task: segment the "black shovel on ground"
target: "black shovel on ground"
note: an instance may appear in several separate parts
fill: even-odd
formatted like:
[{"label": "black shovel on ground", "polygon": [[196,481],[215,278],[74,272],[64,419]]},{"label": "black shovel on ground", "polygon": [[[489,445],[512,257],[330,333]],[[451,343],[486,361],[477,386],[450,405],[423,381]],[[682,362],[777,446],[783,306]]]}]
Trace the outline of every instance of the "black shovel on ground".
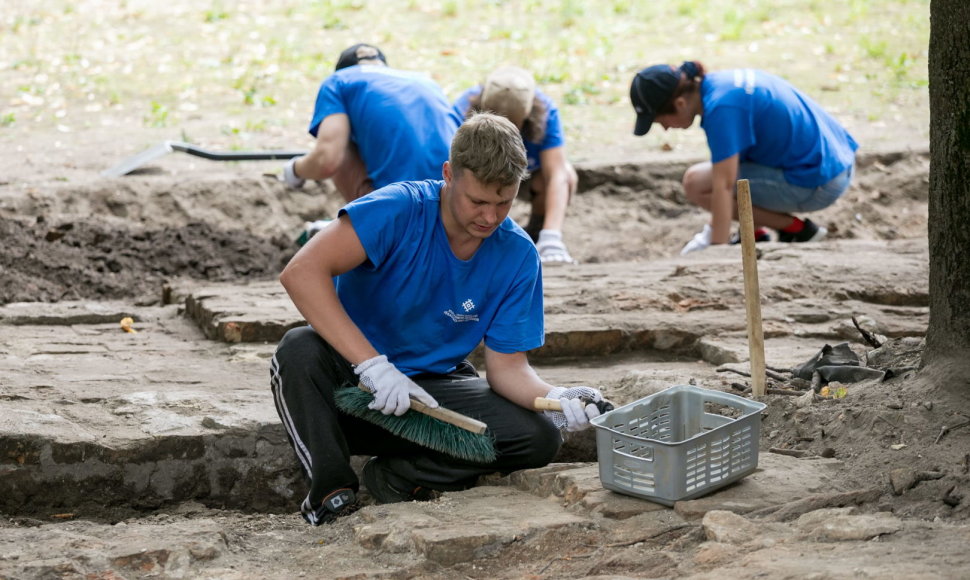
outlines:
[{"label": "black shovel on ground", "polygon": [[176,141],[167,141],[128,158],[113,167],[103,171],[101,175],[107,177],[118,177],[126,175],[134,171],[150,161],[172,152],[177,151],[215,161],[281,160],[285,160],[304,155],[308,151],[288,151],[284,150],[213,152],[187,143]]}]

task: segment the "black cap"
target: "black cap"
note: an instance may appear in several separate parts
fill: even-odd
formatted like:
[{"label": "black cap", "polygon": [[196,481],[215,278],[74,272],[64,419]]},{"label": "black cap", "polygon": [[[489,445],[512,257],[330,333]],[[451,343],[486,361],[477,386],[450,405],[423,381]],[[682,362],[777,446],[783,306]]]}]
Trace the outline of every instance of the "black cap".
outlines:
[{"label": "black cap", "polygon": [[380,49],[375,46],[363,43],[358,43],[342,51],[336,65],[335,70],[339,70],[356,65],[362,60],[374,59],[378,59],[387,64],[386,58]]},{"label": "black cap", "polygon": [[680,81],[681,76],[678,70],[669,65],[656,65],[644,69],[637,73],[632,82],[630,92],[630,98],[637,115],[634,131],[634,135],[641,136],[647,134],[659,110],[670,101]]}]

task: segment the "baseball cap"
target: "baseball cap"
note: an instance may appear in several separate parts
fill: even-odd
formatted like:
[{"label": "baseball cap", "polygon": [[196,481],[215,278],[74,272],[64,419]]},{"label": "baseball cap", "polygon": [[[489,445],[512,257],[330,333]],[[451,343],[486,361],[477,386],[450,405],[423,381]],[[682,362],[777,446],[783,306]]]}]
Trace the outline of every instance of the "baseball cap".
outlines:
[{"label": "baseball cap", "polygon": [[523,123],[532,110],[535,94],[535,81],[531,73],[521,68],[513,66],[505,66],[497,69],[490,74],[486,81],[482,91],[481,108],[504,116],[517,125]]},{"label": "baseball cap", "polygon": [[630,92],[630,98],[637,115],[634,131],[634,135],[643,136],[649,131],[658,111],[671,99],[680,81],[681,76],[678,70],[669,65],[656,65],[643,69],[637,73],[632,82]]},{"label": "baseball cap", "polygon": [[385,56],[379,48],[375,46],[363,43],[358,43],[342,51],[336,65],[335,70],[339,70],[356,65],[362,60],[373,59],[378,59],[387,64]]}]

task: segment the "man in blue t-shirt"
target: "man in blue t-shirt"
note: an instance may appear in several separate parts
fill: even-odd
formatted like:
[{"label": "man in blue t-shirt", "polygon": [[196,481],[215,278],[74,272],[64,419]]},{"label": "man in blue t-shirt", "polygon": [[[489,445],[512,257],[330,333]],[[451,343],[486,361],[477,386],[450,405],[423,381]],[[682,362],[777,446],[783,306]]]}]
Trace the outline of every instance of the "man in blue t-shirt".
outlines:
[{"label": "man in blue t-shirt", "polygon": [[564,136],[557,107],[548,96],[536,88],[533,76],[526,70],[513,66],[503,66],[492,72],[484,84],[467,89],[454,103],[455,112],[463,119],[474,112],[487,111],[504,116],[511,120],[521,132],[528,159],[529,178],[523,186],[524,193],[531,194],[531,214],[525,229],[536,244],[543,263],[575,263],[564,242],[562,231],[568,204],[577,187],[578,179],[574,167],[566,160]]},{"label": "man in blue t-shirt", "polygon": [[735,184],[739,178],[749,180],[757,241],[771,239],[765,227],[777,230],[778,240],[784,242],[808,242],[820,240],[826,236],[827,230],[808,219],[797,218],[793,213],[817,211],[833,204],[849,188],[854,170],[857,144],[850,134],[816,102],[780,77],[755,69],[737,69],[707,73],[701,63],[689,60],[676,69],[668,65],[655,65],[639,71],[631,84],[631,101],[637,113],[635,135],[645,135],[654,122],[665,128],[688,129],[699,115],[711,154],[711,161],[693,165],[685,173],[683,180],[685,195],[689,201],[709,211],[712,219],[682,250],[683,254],[731,241],[730,232],[732,219],[736,218]]},{"label": "man in blue t-shirt", "polygon": [[[469,118],[456,133],[442,170],[443,180],[395,183],[346,205],[335,221],[321,230],[291,259],[279,280],[309,325],[288,331],[280,343],[271,364],[271,384],[279,415],[310,481],[310,489],[301,506],[302,516],[315,526],[352,511],[360,483],[350,464],[350,455],[372,455],[361,473],[368,492],[380,503],[435,498],[438,492],[469,488],[480,475],[543,466],[553,459],[562,441],[559,429],[582,430],[597,414],[601,393],[592,387],[554,387],[537,377],[525,353],[544,344],[541,264],[535,247],[524,231],[507,216],[526,172],[526,156],[517,128],[504,117],[482,113]],[[413,399],[432,407],[442,406],[486,423],[498,457],[486,463],[457,459],[407,441],[371,423],[342,412],[335,403],[335,390],[361,383],[375,395],[370,407],[387,415],[403,415]],[[488,379],[481,379],[465,357],[482,342]],[[535,397],[558,398],[563,411],[533,411]]]},{"label": "man in blue t-shirt", "polygon": [[342,51],[334,71],[320,86],[308,132],[316,138],[315,146],[307,155],[292,159],[284,166],[284,181],[292,187],[300,188],[306,179],[321,180],[329,178],[348,202],[394,182],[438,178],[441,165],[448,157],[448,147],[460,120],[438,85],[425,75],[389,68],[384,55],[376,46],[357,44]]}]

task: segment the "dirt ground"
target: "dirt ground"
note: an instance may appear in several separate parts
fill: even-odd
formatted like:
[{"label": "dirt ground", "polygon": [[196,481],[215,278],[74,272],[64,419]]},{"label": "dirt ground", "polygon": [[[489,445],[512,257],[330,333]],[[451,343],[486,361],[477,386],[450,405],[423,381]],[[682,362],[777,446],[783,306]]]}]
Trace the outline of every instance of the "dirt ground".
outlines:
[{"label": "dirt ground", "polygon": [[[20,163],[7,158],[0,188],[0,303],[125,300],[140,305],[160,304],[163,284],[186,280],[221,282],[272,280],[295,250],[294,240],[306,220],[333,216],[341,203],[328,183],[310,184],[304,191],[290,191],[278,182],[279,164],[263,162],[220,164],[173,153],[156,160],[137,173],[121,178],[102,178],[96,173],[118,161],[99,148],[69,147],[70,154],[51,157],[42,134],[23,138]],[[850,405],[799,406],[792,397],[778,397],[770,404],[762,428],[762,449],[780,448],[804,455],[835,456],[844,462],[843,488],[863,489],[875,482],[889,482],[901,492],[884,494],[861,507],[870,512],[888,512],[913,521],[947,521],[964,531],[970,511],[970,427],[957,427],[970,416],[968,401],[949,397],[938,386],[945,382],[966,380],[954,372],[917,373],[921,347],[919,338],[893,339],[870,360],[870,366],[892,371],[892,379],[861,389]],[[565,240],[581,264],[608,263],[616,267],[674,256],[705,220],[705,215],[686,204],[678,182],[686,164],[700,158],[663,157],[613,165],[579,164],[582,186],[570,209]],[[926,239],[929,156],[924,146],[901,146],[861,155],[857,181],[841,201],[811,218],[829,228],[831,240]],[[704,538],[673,535],[667,539],[665,556],[644,552],[610,556],[631,561],[616,568],[631,578],[636,567],[660,566],[646,577],[672,575],[674,568],[660,564]],[[504,567],[513,578],[518,565],[535,557],[512,549],[486,564]],[[273,534],[279,519],[253,519],[246,524],[254,534]],[[566,534],[546,541],[572,546],[578,554],[589,538]],[[949,568],[942,558],[933,573],[942,578],[966,577],[966,569]],[[925,306],[925,295],[912,301],[888,299],[888,306]],[[488,577],[468,565],[456,567],[453,573],[467,577]],[[796,384],[785,374],[771,386],[791,388]],[[512,216],[522,220],[527,208],[518,202]],[[884,268],[892,271],[894,255],[887,248]],[[806,286],[817,283],[811,272],[800,272]],[[713,287],[708,294],[736,293],[736,289]],[[604,560],[596,570],[607,575],[612,568]],[[151,521],[164,526],[165,514],[154,514]],[[283,553],[258,555],[260,559],[285,558]],[[926,280],[899,281],[925,288]],[[448,577],[441,570],[426,577]],[[863,356],[873,350],[856,345]],[[613,384],[618,394],[625,385]],[[49,171],[37,171],[47,162]]]},{"label": "dirt ground", "polygon": [[[64,168],[73,175],[44,181],[33,171],[43,153],[27,156],[25,164],[10,163],[0,187],[0,229],[7,244],[0,261],[4,273],[0,281],[0,302],[138,298],[150,301],[164,282],[183,278],[211,281],[272,279],[295,251],[294,241],[305,221],[334,216],[342,203],[328,182],[311,184],[301,191],[289,190],[277,181],[278,162],[216,163],[172,152],[124,178],[100,178],[90,173],[114,163],[98,150],[84,160],[76,150]],[[581,188],[569,211],[566,240],[575,258],[586,263],[640,261],[672,256],[705,222],[704,214],[686,203],[679,183],[685,164],[697,159],[674,158],[612,165],[580,164]],[[927,151],[903,149],[861,157],[857,182],[838,204],[811,216],[829,229],[829,239],[900,239],[926,236]],[[524,223],[527,205],[518,201],[511,215]]]}]

